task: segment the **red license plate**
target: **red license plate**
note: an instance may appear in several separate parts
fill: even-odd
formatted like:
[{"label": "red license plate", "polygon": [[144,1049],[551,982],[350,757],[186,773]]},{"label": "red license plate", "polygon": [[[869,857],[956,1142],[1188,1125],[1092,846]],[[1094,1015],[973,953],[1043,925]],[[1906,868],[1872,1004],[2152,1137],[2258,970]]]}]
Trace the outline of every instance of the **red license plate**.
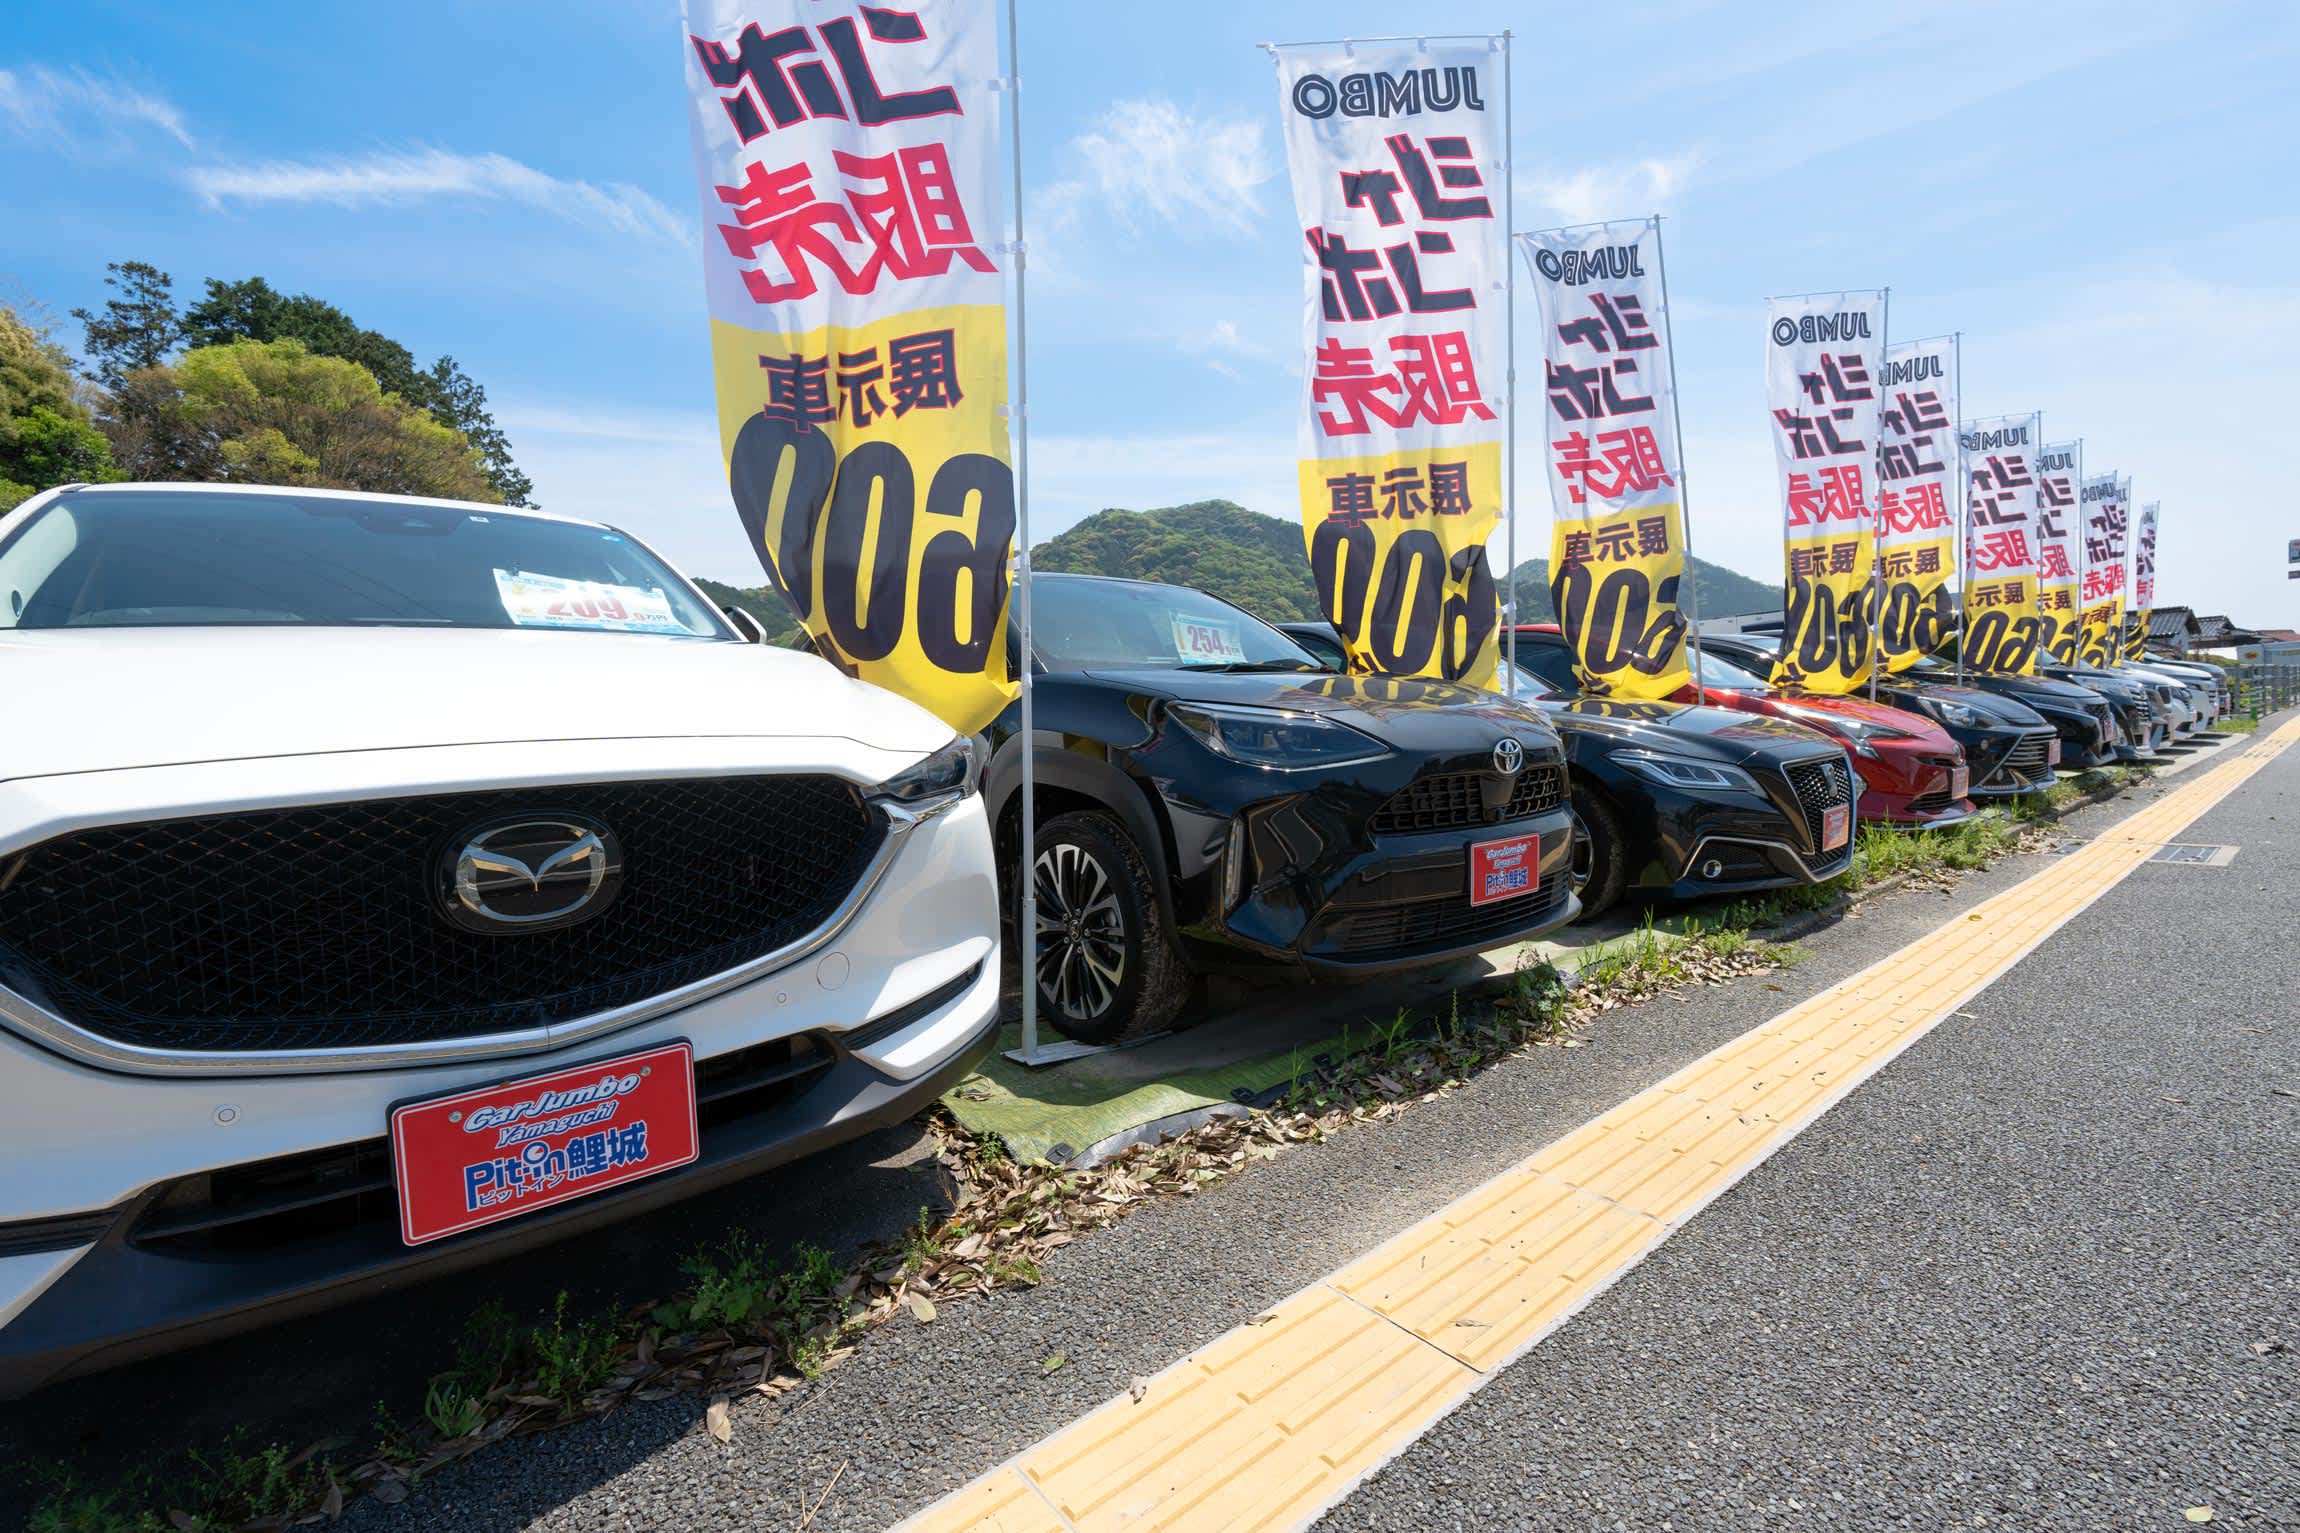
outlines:
[{"label": "red license plate", "polygon": [[1952,800],[1962,800],[1967,796],[1969,789],[1969,769],[1967,765],[1960,764],[1951,770],[1950,796]]},{"label": "red license plate", "polygon": [[1530,894],[1539,888],[1540,837],[1536,834],[1471,845],[1470,852],[1470,901],[1474,907]]},{"label": "red license plate", "polygon": [[1849,839],[1852,815],[1851,806],[1835,806],[1824,809],[1823,850],[1833,850],[1846,844]]},{"label": "red license plate", "polygon": [[2061,742],[2056,738],[2048,743],[2047,762],[2049,766],[2058,766],[2062,758]]},{"label": "red license plate", "polygon": [[404,1243],[416,1246],[691,1163],[699,1157],[692,1048],[682,1042],[392,1108],[390,1132]]}]

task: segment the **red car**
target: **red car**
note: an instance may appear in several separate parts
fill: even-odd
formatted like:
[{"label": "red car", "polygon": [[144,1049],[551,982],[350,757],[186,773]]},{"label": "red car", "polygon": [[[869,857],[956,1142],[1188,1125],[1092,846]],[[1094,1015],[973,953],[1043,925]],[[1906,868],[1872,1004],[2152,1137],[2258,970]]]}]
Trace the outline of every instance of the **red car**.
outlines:
[{"label": "red car", "polygon": [[[1852,754],[1862,790],[1857,809],[1861,820],[1927,828],[1954,824],[1976,812],[1968,796],[1968,769],[1961,746],[1935,723],[1921,715],[1855,696],[1825,696],[1775,689],[1767,680],[1719,656],[1705,652],[1701,657],[1701,689],[1687,686],[1673,696],[1676,701],[1709,705],[1792,721],[1841,740]],[[1522,664],[1529,670],[1554,672],[1566,646],[1560,629],[1552,623],[1517,627]],[[1530,644],[1553,650],[1546,665],[1535,666]]]}]

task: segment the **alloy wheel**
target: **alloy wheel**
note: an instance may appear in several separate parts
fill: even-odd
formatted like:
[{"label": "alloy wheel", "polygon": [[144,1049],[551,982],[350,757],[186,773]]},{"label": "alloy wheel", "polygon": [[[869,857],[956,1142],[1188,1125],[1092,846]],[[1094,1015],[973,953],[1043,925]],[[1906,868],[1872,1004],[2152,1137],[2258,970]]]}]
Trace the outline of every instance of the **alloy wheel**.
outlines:
[{"label": "alloy wheel", "polygon": [[1100,861],[1081,845],[1061,841],[1040,852],[1034,865],[1038,982],[1042,996],[1069,1019],[1090,1021],[1110,1010],[1125,980],[1127,955],[1124,923],[1114,880]]},{"label": "alloy wheel", "polygon": [[1594,870],[1594,851],[1586,826],[1578,812],[1571,815],[1573,839],[1570,879],[1572,893],[1577,897],[1583,894]]}]

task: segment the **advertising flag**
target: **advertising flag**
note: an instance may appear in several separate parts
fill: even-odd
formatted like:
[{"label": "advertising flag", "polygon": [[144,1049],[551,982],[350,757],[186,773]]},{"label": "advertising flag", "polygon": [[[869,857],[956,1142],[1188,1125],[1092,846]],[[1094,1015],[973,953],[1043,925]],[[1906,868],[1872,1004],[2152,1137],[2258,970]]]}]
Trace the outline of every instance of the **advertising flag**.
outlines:
[{"label": "advertising flag", "polygon": [[2081,526],[2078,513],[2078,486],[2082,476],[2081,441],[2043,445],[2038,458],[2038,509],[2037,532],[2039,641],[2046,655],[2070,664],[2079,659],[2081,610],[2078,596],[2082,555]]},{"label": "advertising flag", "polygon": [[1962,591],[1964,660],[1977,671],[2035,674],[2042,645],[2042,621],[2039,609],[2039,499],[2037,466],[2041,456],[2041,415],[2035,412],[1964,422],[1961,433],[1966,479]]},{"label": "advertising flag", "polygon": [[2086,480],[2083,492],[2083,538],[2085,560],[2082,576],[2082,656],[2087,665],[2115,665],[2124,645],[2123,626],[2128,585],[2129,477],[2106,474]]},{"label": "advertising flag", "polygon": [[1905,670],[1946,642],[1954,619],[1949,587],[1954,571],[1955,528],[1951,506],[1956,458],[1955,423],[1958,417],[1956,337],[1936,337],[1887,347],[1877,455],[1878,481],[1876,514],[1881,595],[1877,629],[1877,657],[1888,673]]},{"label": "advertising flag", "polygon": [[1006,621],[1015,500],[1004,411],[1008,399],[995,19],[991,0],[933,0],[901,11],[842,0],[688,0],[684,25],[690,118],[704,219],[704,267],[721,433],[736,513],[763,569],[826,657],[847,671],[914,699],[963,732],[981,728],[1016,694],[1007,676]]},{"label": "advertising flag", "polygon": [[1306,543],[1323,610],[1344,641],[1353,670],[1488,683],[1495,672],[1498,600],[1485,546],[1501,515],[1506,375],[1504,181],[1500,39],[1463,43],[1336,44],[1276,49],[1280,106],[1303,249],[1305,309],[1298,479]]},{"label": "advertising flag", "polygon": [[2157,536],[2160,503],[2149,503],[2141,508],[2133,540],[2131,613],[2126,623],[2124,659],[2137,662],[2144,657],[2154,604]]},{"label": "advertising flag", "polygon": [[1877,459],[1886,295],[1880,290],[1770,300],[1768,304],[1767,402],[1779,476],[1785,547],[1785,610],[1782,643],[1772,680],[1825,695],[1851,693],[1868,682],[1877,595],[1875,588],[1876,531],[1870,481]]},{"label": "advertising flag", "polygon": [[1584,693],[1630,699],[1664,699],[1691,682],[1679,594],[1686,563],[1680,444],[1675,434],[1666,314],[1659,282],[1659,225],[1650,219],[1518,235],[1539,301],[1544,349],[1543,455],[1552,504],[1551,593]]}]

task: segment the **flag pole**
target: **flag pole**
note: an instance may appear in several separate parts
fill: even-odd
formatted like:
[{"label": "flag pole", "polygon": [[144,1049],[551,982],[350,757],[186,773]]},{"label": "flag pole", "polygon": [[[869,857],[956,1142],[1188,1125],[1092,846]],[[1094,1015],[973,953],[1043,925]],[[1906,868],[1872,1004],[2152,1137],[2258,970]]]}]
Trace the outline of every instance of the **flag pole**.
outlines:
[{"label": "flag pole", "polygon": [[1964,683],[1969,574],[1966,565],[1970,495],[1964,444],[1964,429],[1966,401],[1962,387],[1961,358],[1961,331],[1952,333],[1952,350],[1956,395],[1955,417],[1953,431],[1957,447],[1957,475],[1959,502],[1954,525],[1958,583],[1955,680],[1960,684]]},{"label": "flag pole", "polygon": [[[1869,641],[1869,699],[1873,704],[1878,698],[1878,675],[1882,662],[1882,636],[1884,621],[1884,556],[1882,532],[1878,522],[1882,512],[1881,507],[1871,517],[1872,589]],[[1890,326],[1889,321],[1890,285],[1881,289],[1880,360],[1882,370],[1889,375]],[[1881,413],[1877,426],[1881,438],[1883,427]]]},{"label": "flag pole", "polygon": [[1501,37],[1504,108],[1504,170],[1505,192],[1504,235],[1506,355],[1505,560],[1502,608],[1509,683],[1504,695],[1513,695],[1517,679],[1517,625],[1521,619],[1517,598],[1517,469],[1518,465],[1515,276],[1517,259],[1514,211],[1514,166],[1512,32],[1506,28]]},{"label": "flag pole", "polygon": [[1039,1055],[1035,865],[1035,738],[1033,696],[1034,663],[1028,455],[1026,259],[1017,0],[1008,0],[1008,89],[1011,96],[1016,342],[1013,420],[1017,447],[1016,479],[1017,547],[1016,604],[1020,653],[1016,660],[1020,688],[1021,790],[1018,934],[1021,950],[1021,1000],[1022,1056],[1025,1063],[1036,1063]]},{"label": "flag pole", "polygon": [[1670,402],[1678,478],[1680,533],[1686,564],[1685,575],[1680,587],[1680,604],[1686,612],[1687,634],[1692,656],[1692,679],[1695,702],[1706,699],[1701,676],[1698,600],[1698,577],[1692,566],[1693,561],[1689,491],[1689,470],[1684,449],[1677,368],[1674,356],[1674,325],[1670,315],[1661,214],[1647,218],[1655,236],[1656,276],[1662,303],[1666,354],[1668,362]]}]

